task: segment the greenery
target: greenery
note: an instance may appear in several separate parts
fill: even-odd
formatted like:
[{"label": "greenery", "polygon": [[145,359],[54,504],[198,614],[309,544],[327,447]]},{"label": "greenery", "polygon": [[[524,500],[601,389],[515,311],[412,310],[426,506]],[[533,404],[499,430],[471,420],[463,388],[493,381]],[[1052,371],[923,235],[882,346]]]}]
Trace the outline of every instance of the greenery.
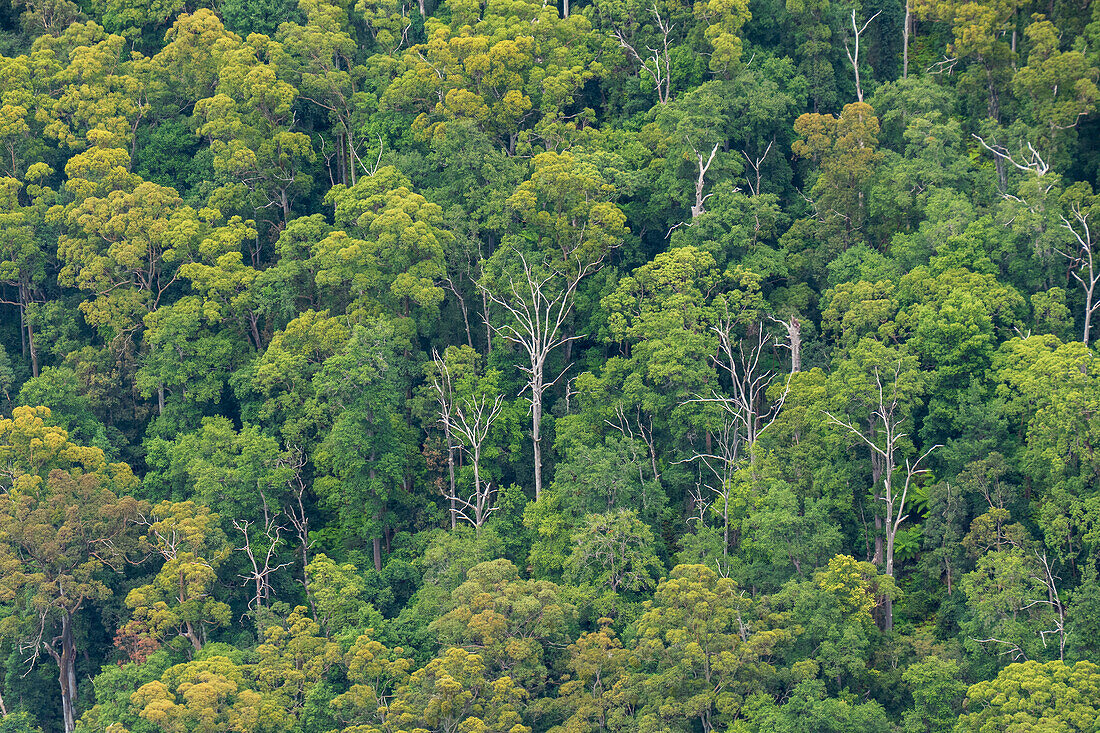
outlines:
[{"label": "greenery", "polygon": [[0,733],[682,733],[1100,731],[1100,359],[1095,350],[1100,288],[1100,2],[973,0],[484,0],[7,0],[0,14]]}]

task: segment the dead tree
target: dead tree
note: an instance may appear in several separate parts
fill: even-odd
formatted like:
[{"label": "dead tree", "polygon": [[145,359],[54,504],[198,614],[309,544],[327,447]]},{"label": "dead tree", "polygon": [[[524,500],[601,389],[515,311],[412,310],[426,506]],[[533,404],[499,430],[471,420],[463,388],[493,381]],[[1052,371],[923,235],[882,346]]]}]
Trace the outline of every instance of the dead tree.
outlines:
[{"label": "dead tree", "polygon": [[288,446],[285,458],[280,462],[290,470],[291,474],[287,482],[290,492],[290,499],[286,514],[298,541],[302,565],[302,576],[301,580],[307,598],[316,619],[316,609],[309,582],[307,567],[310,561],[309,552],[312,542],[309,537],[309,520],[304,504],[306,485],[302,475],[306,460],[303,452],[298,446]]},{"label": "dead tree", "polygon": [[995,142],[992,146],[983,138],[975,133],[973,136],[980,144],[994,155],[1000,188],[1003,192],[1007,184],[1007,179],[1004,167],[1006,161],[1023,172],[1032,172],[1040,178],[1050,171],[1050,164],[1045,161],[1042,156],[1029,141],[1027,145],[1027,154],[1021,153],[1019,161],[1006,147]]},{"label": "dead tree", "polygon": [[1070,261],[1070,275],[1077,281],[1084,291],[1086,300],[1083,332],[1082,339],[1084,344],[1088,345],[1090,340],[1091,318],[1094,312],[1100,308],[1100,301],[1097,297],[1097,285],[1100,281],[1100,272],[1094,257],[1095,236],[1089,221],[1090,211],[1083,210],[1079,202],[1074,202],[1069,208],[1070,217],[1060,216],[1063,226],[1073,237],[1072,247],[1054,250]]},{"label": "dead tree", "polygon": [[906,80],[908,76],[909,54],[909,40],[911,29],[911,15],[910,0],[905,0],[902,35],[903,35],[903,71],[902,78]]},{"label": "dead tree", "polygon": [[492,512],[497,510],[494,500],[497,490],[491,481],[481,481],[480,464],[484,446],[493,424],[500,415],[504,399],[502,395],[496,395],[492,401],[484,394],[476,398],[463,400],[455,405],[449,421],[449,431],[458,438],[470,458],[474,475],[474,491],[469,497],[459,493],[452,483],[450,492],[443,495],[452,502],[453,514],[472,525],[478,533]]},{"label": "dead tree", "polygon": [[446,443],[449,484],[449,493],[443,492],[450,500],[450,522],[452,531],[456,528],[457,522],[456,486],[454,452],[456,446],[452,434],[454,394],[450,371],[446,361],[442,358],[437,350],[433,348],[432,358],[439,372],[433,376],[431,386],[437,402],[440,416],[439,423],[443,426]]},{"label": "dead tree", "polygon": [[525,391],[529,392],[536,500],[542,495],[542,474],[541,432],[544,393],[561,379],[568,367],[555,377],[547,378],[546,367],[549,356],[557,348],[578,339],[580,335],[566,335],[564,327],[573,307],[575,292],[582,278],[599,268],[600,260],[581,264],[572,272],[562,273],[550,265],[542,272],[516,249],[522,270],[517,276],[507,272],[506,282],[491,287],[482,282],[478,285],[489,301],[501,307],[511,317],[508,323],[489,326],[494,333],[521,349],[528,358],[528,364],[519,367],[526,377]]},{"label": "dead tree", "polygon": [[692,220],[704,213],[704,204],[706,200],[711,194],[704,195],[705,176],[713,162],[719,147],[719,143],[715,143],[706,160],[704,162],[704,154],[692,144],[691,147],[697,158],[698,173],[695,185],[695,203],[691,208]]},{"label": "dead tree", "polygon": [[613,35],[627,53],[637,61],[642,71],[652,79],[657,93],[659,104],[666,105],[670,100],[671,65],[670,60],[670,37],[674,24],[661,17],[655,2],[650,8],[655,20],[655,26],[661,37],[657,47],[647,46],[643,48],[644,54],[638,51],[639,46],[630,39],[623,28],[617,26],[612,29]]},{"label": "dead tree", "polygon": [[767,391],[777,375],[776,371],[762,368],[762,359],[772,341],[762,324],[755,324],[755,334],[742,339],[735,337],[736,316],[728,311],[713,329],[718,336],[718,352],[714,360],[719,370],[727,375],[731,384],[732,395],[727,397],[713,393],[712,401],[718,402],[730,413],[738,424],[750,462],[754,460],[753,450],[760,436],[778,417],[789,391],[790,379],[789,374],[786,387],[779,397],[769,402],[766,397]]},{"label": "dead tree", "polygon": [[793,374],[801,372],[801,322],[797,316],[792,315],[786,320],[782,320],[772,317],[773,322],[784,327],[787,333],[787,347],[791,353],[791,373]]},{"label": "dead tree", "polygon": [[635,407],[635,415],[633,419],[628,417],[624,405],[620,402],[615,405],[615,420],[605,420],[606,424],[618,431],[626,440],[638,469],[639,480],[642,491],[642,497],[643,509],[649,509],[649,500],[646,488],[647,482],[643,474],[643,463],[637,452],[637,445],[639,441],[646,446],[648,460],[651,468],[654,485],[660,486],[660,473],[657,466],[656,445],[653,434],[653,418],[651,414],[644,413],[640,407]]},{"label": "dead tree", "polygon": [[761,169],[771,150],[774,144],[775,140],[774,137],[768,144],[763,154],[756,158],[750,157],[748,153],[744,150],[740,151],[755,175],[755,186],[752,180],[747,178],[750,193],[754,196],[760,195],[761,183],[762,176]]},{"label": "dead tree", "polygon": [[713,391],[709,397],[697,397],[688,401],[715,404],[722,408],[724,416],[722,427],[710,435],[708,450],[693,453],[689,460],[698,461],[707,468],[714,480],[714,485],[708,484],[715,496],[715,504],[721,507],[725,543],[724,554],[728,551],[731,539],[730,510],[735,475],[742,467],[755,465],[755,446],[760,437],[774,422],[781,412],[790,387],[790,374],[780,397],[769,401],[766,393],[778,375],[774,370],[762,368],[763,357],[772,341],[761,324],[756,325],[754,334],[740,339],[736,336],[737,316],[728,310],[713,329],[718,337],[718,348],[713,360],[719,371],[725,373],[730,381],[732,394],[728,395]]},{"label": "dead tree", "polygon": [[[886,538],[884,561],[886,575],[894,578],[894,550],[897,533],[901,525],[908,517],[906,507],[909,491],[915,478],[929,471],[920,465],[941,445],[933,445],[914,462],[906,456],[903,469],[899,464],[899,457],[903,448],[901,443],[908,435],[902,431],[903,420],[897,386],[901,368],[900,361],[895,370],[893,383],[888,396],[879,369],[874,369],[878,393],[878,405],[872,410],[871,421],[872,428],[869,433],[859,429],[851,422],[843,420],[826,411],[826,415],[832,423],[854,434],[871,450],[873,456],[879,458],[883,488],[879,498],[884,502],[885,514],[884,526]],[[885,600],[885,629],[892,629],[892,599],[888,596]],[[903,471],[903,477],[895,476],[899,471]],[[899,493],[898,478],[902,479]]]},{"label": "dead tree", "polygon": [[265,606],[273,590],[270,579],[273,574],[291,564],[287,562],[277,562],[276,555],[278,546],[283,542],[281,535],[283,528],[277,521],[278,513],[269,512],[264,501],[265,514],[264,523],[261,531],[266,544],[254,539],[251,530],[256,523],[252,520],[236,519],[232,520],[232,524],[243,535],[243,545],[236,549],[245,553],[253,570],[250,574],[238,576],[246,581],[254,584],[254,593],[248,604],[249,610],[254,612]]},{"label": "dead tree", "polygon": [[706,507],[719,507],[715,510],[721,515],[723,526],[723,556],[727,556],[731,541],[731,526],[730,509],[733,498],[734,476],[741,466],[740,453],[742,438],[737,423],[727,411],[721,427],[710,435],[711,449],[693,453],[689,460],[699,462],[710,473],[710,480],[700,478],[701,485],[709,490],[714,497],[712,501],[705,501],[701,491],[694,492],[692,499],[699,507],[698,511],[701,518]]},{"label": "dead tree", "polygon": [[845,50],[850,63],[853,67],[857,97],[858,101],[862,103],[864,99],[859,68],[860,42],[860,38],[870,24],[882,11],[877,12],[864,23],[862,27],[857,27],[856,14],[854,7],[851,11],[851,22],[854,38],[854,52],[849,48],[847,40],[845,43]]},{"label": "dead tree", "polygon": [[1046,554],[1033,551],[1041,567],[1041,575],[1031,578],[1039,583],[1046,592],[1046,597],[1034,599],[1025,604],[1021,610],[1025,610],[1032,607],[1045,605],[1050,607],[1054,614],[1054,628],[1040,631],[1040,637],[1045,648],[1047,644],[1047,636],[1057,636],[1059,647],[1059,654],[1060,660],[1064,661],[1064,653],[1066,641],[1066,611],[1059,594],[1056,582],[1057,578],[1052,571]]}]

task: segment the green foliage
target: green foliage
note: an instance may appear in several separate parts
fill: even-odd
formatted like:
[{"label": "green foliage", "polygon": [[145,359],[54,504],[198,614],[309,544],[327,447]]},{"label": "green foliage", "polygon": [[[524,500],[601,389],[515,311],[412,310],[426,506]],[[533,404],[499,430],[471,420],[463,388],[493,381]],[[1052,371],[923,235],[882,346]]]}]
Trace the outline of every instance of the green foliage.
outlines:
[{"label": "green foliage", "polygon": [[1000,730],[1012,725],[1073,731],[1086,731],[1095,729],[1098,712],[1095,705],[1100,677],[1096,665],[1086,662],[1079,662],[1070,667],[1058,660],[1046,664],[1030,661],[1010,665],[993,680],[979,683],[969,688],[965,703],[966,713],[960,717],[956,730],[964,733]]},{"label": "green foliage", "polygon": [[933,0],[855,5],[824,0],[221,0],[193,5],[174,0],[16,0],[0,4],[0,729],[111,733],[234,731],[325,733],[540,733],[1092,729],[1090,661],[1100,655],[1100,366],[1095,353],[1100,217],[1100,7],[1087,1]]}]

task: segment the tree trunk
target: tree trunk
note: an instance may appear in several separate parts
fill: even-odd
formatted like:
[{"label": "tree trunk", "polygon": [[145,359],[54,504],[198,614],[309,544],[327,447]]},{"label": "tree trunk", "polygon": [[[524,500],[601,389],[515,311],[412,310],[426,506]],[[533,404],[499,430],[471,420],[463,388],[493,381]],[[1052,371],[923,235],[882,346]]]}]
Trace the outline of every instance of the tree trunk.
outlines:
[{"label": "tree trunk", "polygon": [[75,645],[72,629],[72,614],[66,611],[62,614],[61,650],[60,655],[56,660],[59,667],[59,682],[61,689],[64,729],[66,733],[72,733],[75,729],[75,702],[76,698],[75,661],[76,654]]},{"label": "tree trunk", "polygon": [[454,459],[454,451],[449,428],[445,422],[445,432],[447,443],[448,466],[450,489],[450,518],[451,530],[456,529],[456,515],[457,511],[456,502],[456,485]]},{"label": "tree trunk", "polygon": [[535,489],[536,501],[541,497],[542,484],[541,430],[542,404],[541,390],[536,390],[532,384],[532,433]]},{"label": "tree trunk", "polygon": [[480,474],[479,470],[480,456],[480,443],[474,442],[473,466],[475,486],[474,498],[475,504],[474,508],[475,530],[476,536],[480,537],[481,528],[486,516],[487,500],[483,501],[480,489]]},{"label": "tree trunk", "polygon": [[902,78],[907,80],[909,60],[908,48],[909,44],[910,28],[910,7],[909,0],[906,0],[904,12],[903,29],[903,73]]},{"label": "tree trunk", "polygon": [[875,545],[874,556],[872,562],[879,566],[883,561],[883,539],[882,535],[883,527],[883,522],[882,515],[879,509],[879,503],[882,499],[881,491],[878,488],[878,484],[883,472],[882,461],[878,456],[872,453],[872,475],[874,490],[874,504],[873,508],[875,532]]},{"label": "tree trunk", "polygon": [[350,172],[351,184],[354,186],[357,182],[357,174],[356,157],[350,134],[347,137],[347,154],[348,160],[347,164]]},{"label": "tree trunk", "polygon": [[39,363],[36,345],[34,340],[33,327],[28,319],[27,326],[27,332],[28,346],[31,358],[32,366],[32,376],[36,378],[39,376]]},{"label": "tree trunk", "polygon": [[[893,565],[894,553],[895,533],[888,524],[886,531],[887,532],[886,543],[886,565],[885,574],[893,579],[894,573],[894,569]],[[893,622],[892,615],[892,598],[886,596],[884,603],[884,630],[888,631],[892,629]]]},{"label": "tree trunk", "polygon": [[255,347],[258,351],[262,351],[264,347],[263,346],[261,335],[258,329],[258,319],[254,313],[249,313],[248,319],[252,336],[255,342]]},{"label": "tree trunk", "polygon": [[483,308],[482,314],[486,332],[486,355],[491,354],[492,350],[492,332],[489,317],[488,295],[483,289],[481,292],[482,296]]},{"label": "tree trunk", "polygon": [[[1097,279],[1093,273],[1092,268],[1090,263],[1090,284],[1086,291],[1086,301],[1085,316],[1083,330],[1083,342],[1087,347],[1090,339],[1091,319],[1092,313],[1095,309],[1093,304]],[[1089,262],[1092,263],[1092,256],[1090,251],[1089,256]]]}]

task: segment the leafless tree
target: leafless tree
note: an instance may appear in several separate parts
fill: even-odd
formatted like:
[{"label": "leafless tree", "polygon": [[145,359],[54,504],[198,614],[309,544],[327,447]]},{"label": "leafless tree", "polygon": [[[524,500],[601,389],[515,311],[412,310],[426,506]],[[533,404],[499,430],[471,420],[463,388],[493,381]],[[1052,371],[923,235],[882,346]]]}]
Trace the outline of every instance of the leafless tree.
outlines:
[{"label": "leafless tree", "polygon": [[449,367],[437,350],[433,348],[432,357],[438,371],[433,377],[431,385],[438,407],[440,416],[439,423],[443,426],[446,444],[449,481],[449,492],[444,492],[446,496],[450,497],[450,522],[452,530],[456,528],[457,521],[456,486],[454,452],[456,447],[452,433],[454,397],[453,385]]},{"label": "leafless tree", "polygon": [[639,443],[645,445],[648,460],[652,473],[652,485],[660,485],[660,473],[657,466],[656,445],[653,433],[653,416],[645,412],[639,407],[635,407],[634,416],[628,416],[623,405],[620,401],[615,407],[614,420],[605,420],[606,424],[618,431],[626,440],[638,469],[639,480],[642,491],[642,498],[643,509],[649,509],[649,495],[646,487],[651,484],[643,474],[643,462],[636,449]]},{"label": "leafless tree", "polygon": [[1086,297],[1084,325],[1082,339],[1087,346],[1090,340],[1091,320],[1093,313],[1100,308],[1100,301],[1097,297],[1097,285],[1100,281],[1100,272],[1094,258],[1095,235],[1089,222],[1090,212],[1083,209],[1078,201],[1069,206],[1069,217],[1060,215],[1063,227],[1072,235],[1073,241],[1070,247],[1055,250],[1069,261],[1071,275],[1083,289]]},{"label": "leafless tree", "polygon": [[719,371],[724,372],[730,381],[732,394],[727,395],[714,390],[709,397],[697,397],[688,401],[715,404],[721,407],[724,417],[722,425],[708,436],[708,444],[705,450],[694,452],[688,460],[700,462],[710,473],[714,483],[706,483],[715,496],[714,505],[720,507],[725,541],[723,551],[728,553],[731,537],[730,506],[733,499],[734,477],[737,471],[754,463],[756,444],[760,437],[774,422],[782,410],[790,385],[790,374],[782,394],[770,402],[765,394],[778,375],[774,370],[763,368],[762,359],[772,341],[762,324],[756,324],[753,334],[740,339],[737,335],[738,316],[728,309],[713,328],[718,337],[718,348],[713,360]]},{"label": "leafless tree", "polygon": [[265,516],[263,526],[259,528],[262,535],[262,540],[253,536],[252,528],[258,524],[253,520],[237,519],[232,520],[232,524],[243,535],[243,545],[236,549],[245,553],[252,568],[251,574],[239,576],[246,581],[254,584],[254,593],[248,604],[250,610],[254,611],[264,606],[272,591],[270,579],[273,574],[291,564],[287,562],[278,562],[276,557],[277,549],[284,541],[280,535],[284,528],[277,521],[279,514],[275,512],[269,512],[266,501],[264,502]]},{"label": "leafless tree", "polygon": [[796,316],[792,315],[787,320],[781,320],[773,317],[772,320],[777,324],[783,326],[787,333],[787,347],[791,353],[791,374],[799,373],[801,369],[801,320]]},{"label": "leafless tree", "polygon": [[481,459],[484,446],[493,424],[500,415],[504,399],[502,395],[497,395],[490,401],[487,395],[483,394],[472,399],[465,399],[454,405],[449,418],[449,431],[459,439],[463,448],[470,457],[474,476],[474,490],[471,496],[460,494],[452,483],[450,492],[444,492],[445,497],[450,500],[453,514],[472,525],[478,533],[492,512],[497,509],[494,500],[497,490],[491,481],[482,481],[480,474]]},{"label": "leafless tree", "polygon": [[711,400],[719,403],[736,421],[750,460],[753,460],[753,450],[760,436],[774,421],[781,411],[789,390],[790,378],[788,374],[787,385],[779,397],[769,402],[766,397],[766,392],[777,376],[776,371],[763,368],[762,360],[772,340],[761,323],[754,327],[755,334],[739,339],[736,334],[736,315],[727,310],[713,329],[718,336],[718,351],[714,360],[720,372],[724,372],[730,380],[732,395],[726,396],[713,393]]},{"label": "leafless tree", "polygon": [[847,40],[845,42],[845,51],[854,71],[855,83],[858,101],[862,103],[864,99],[859,68],[860,40],[862,35],[873,20],[878,17],[881,11],[877,12],[864,23],[862,27],[857,26],[856,11],[853,7],[851,11],[851,25],[853,30],[854,40],[854,53],[849,47]]},{"label": "leafless tree", "polygon": [[709,479],[701,477],[700,482],[702,487],[708,488],[714,498],[709,501],[698,490],[692,498],[701,518],[706,508],[717,507],[717,511],[721,516],[723,524],[723,556],[728,555],[731,539],[730,507],[733,499],[734,477],[741,465],[740,454],[742,439],[737,422],[731,417],[730,413],[726,413],[722,426],[710,435],[710,450],[697,451],[687,460],[699,462],[709,474]]},{"label": "leafless tree", "polygon": [[638,63],[642,71],[653,80],[660,104],[665,105],[670,101],[670,83],[671,75],[670,52],[670,37],[674,25],[660,15],[655,2],[650,9],[655,21],[655,26],[662,38],[656,47],[649,46],[641,47],[632,41],[624,29],[618,26],[613,27],[612,32],[621,45]]},{"label": "leafless tree", "polygon": [[768,144],[763,153],[758,157],[750,157],[747,151],[743,150],[741,152],[747,163],[753,171],[755,175],[755,185],[751,179],[747,180],[750,192],[753,196],[758,196],[760,193],[762,174],[761,169],[771,150],[774,144],[775,140],[774,137]]},{"label": "leafless tree", "polygon": [[912,26],[911,23],[911,15],[910,0],[905,0],[902,35],[903,35],[903,72],[902,79],[908,79],[909,52],[909,39]]},{"label": "leafless tree", "polygon": [[1027,153],[1021,153],[1019,159],[1010,152],[1008,148],[995,142],[991,146],[983,137],[973,133],[974,138],[985,148],[993,154],[998,162],[1007,161],[1022,172],[1033,172],[1040,178],[1050,171],[1050,166],[1030,142],[1027,142]]},{"label": "leafless tree", "polygon": [[1047,647],[1047,636],[1056,636],[1058,640],[1060,660],[1064,661],[1064,653],[1067,633],[1065,628],[1066,616],[1065,607],[1061,601],[1056,581],[1058,578],[1053,573],[1046,554],[1033,551],[1041,569],[1041,575],[1032,577],[1046,592],[1046,596],[1031,600],[1023,606],[1021,610],[1025,610],[1032,607],[1045,605],[1050,607],[1054,614],[1054,628],[1039,631],[1043,644]]},{"label": "leafless tree", "polygon": [[312,545],[309,535],[309,521],[304,499],[306,488],[303,471],[306,461],[304,453],[299,446],[288,446],[285,456],[280,462],[292,471],[287,481],[290,492],[286,514],[298,541],[302,565],[302,582],[308,601],[316,619],[316,609],[306,569],[310,562],[309,550]]},{"label": "leafless tree", "polygon": [[555,377],[547,379],[546,368],[548,359],[553,350],[581,337],[567,334],[564,327],[572,309],[576,290],[582,278],[598,269],[602,260],[582,263],[569,272],[563,273],[550,266],[542,270],[516,249],[522,272],[503,274],[503,281],[491,286],[479,281],[479,286],[489,301],[504,309],[510,320],[502,324],[489,324],[492,331],[523,351],[528,358],[528,364],[519,366],[527,378],[524,390],[529,393],[534,459],[534,473],[536,500],[542,495],[542,475],[541,431],[543,412],[543,398],[546,391],[561,379],[568,367]]},{"label": "leafless tree", "polygon": [[695,204],[691,207],[692,220],[704,213],[704,205],[706,200],[711,194],[704,195],[705,176],[713,162],[719,147],[719,143],[715,143],[706,160],[704,162],[704,153],[689,142],[697,159],[698,173],[695,185]]},{"label": "leafless tree", "polygon": [[[876,368],[875,375],[878,393],[878,405],[872,410],[871,430],[866,432],[856,427],[852,422],[843,420],[826,411],[826,415],[832,423],[845,429],[859,438],[879,460],[883,485],[882,494],[878,497],[884,502],[886,543],[884,559],[886,576],[894,577],[894,550],[897,532],[907,516],[906,507],[909,491],[917,477],[929,471],[920,465],[941,445],[933,445],[914,461],[906,456],[903,469],[898,463],[903,449],[902,442],[908,435],[902,431],[903,417],[901,413],[898,386],[901,366],[899,362],[893,375],[893,383],[888,386],[884,384],[880,371]],[[892,629],[892,598],[885,599],[885,629]],[[900,470],[903,476],[896,476]]]}]

